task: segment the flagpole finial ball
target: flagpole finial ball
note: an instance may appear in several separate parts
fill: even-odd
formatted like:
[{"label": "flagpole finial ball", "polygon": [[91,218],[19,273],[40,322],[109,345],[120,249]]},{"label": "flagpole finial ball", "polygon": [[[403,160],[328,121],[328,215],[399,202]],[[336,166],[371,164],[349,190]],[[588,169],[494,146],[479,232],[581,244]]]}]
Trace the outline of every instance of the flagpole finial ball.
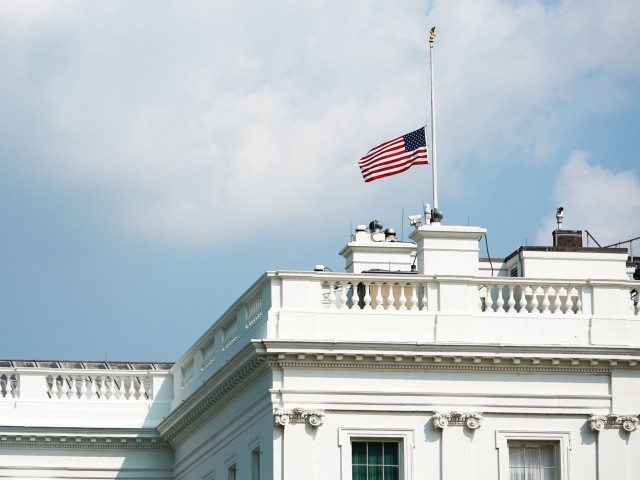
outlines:
[{"label": "flagpole finial ball", "polygon": [[435,208],[431,210],[431,221],[433,222],[440,223],[444,217],[444,214],[442,210]]}]

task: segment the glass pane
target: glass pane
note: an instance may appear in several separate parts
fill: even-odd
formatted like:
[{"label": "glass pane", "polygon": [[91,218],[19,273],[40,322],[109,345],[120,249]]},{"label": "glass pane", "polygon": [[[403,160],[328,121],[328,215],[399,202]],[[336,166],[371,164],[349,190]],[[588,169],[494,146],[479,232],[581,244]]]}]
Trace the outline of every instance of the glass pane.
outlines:
[{"label": "glass pane", "polygon": [[522,466],[524,465],[524,449],[521,447],[510,446],[509,449],[509,461],[511,467]]},{"label": "glass pane", "polygon": [[363,465],[353,465],[352,468],[352,480],[367,480],[367,467]]},{"label": "glass pane", "polygon": [[379,465],[370,465],[368,468],[368,479],[366,480],[383,480],[383,467]]},{"label": "glass pane", "polygon": [[384,460],[384,465],[399,465],[398,456],[398,443],[394,442],[386,442],[383,444]]},{"label": "glass pane", "polygon": [[540,466],[540,456],[538,447],[524,447],[524,458],[525,464],[527,468],[532,468],[538,470]]},{"label": "glass pane", "polygon": [[352,464],[357,465],[366,465],[367,461],[366,450],[367,446],[367,442],[352,442]]},{"label": "glass pane", "polygon": [[384,469],[384,480],[398,480],[400,479],[399,474],[399,467],[397,466],[385,466]]},{"label": "glass pane", "polygon": [[553,445],[544,445],[540,447],[540,463],[542,467],[555,467],[555,449]]},{"label": "glass pane", "polygon": [[382,465],[383,461],[382,452],[382,442],[368,442],[368,463],[375,465]]}]

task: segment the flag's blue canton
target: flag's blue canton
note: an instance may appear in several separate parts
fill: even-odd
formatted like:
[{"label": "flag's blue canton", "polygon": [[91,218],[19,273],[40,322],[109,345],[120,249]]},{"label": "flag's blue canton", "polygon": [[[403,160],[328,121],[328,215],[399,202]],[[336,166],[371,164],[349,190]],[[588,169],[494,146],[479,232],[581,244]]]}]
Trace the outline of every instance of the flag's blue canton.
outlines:
[{"label": "flag's blue canton", "polygon": [[415,150],[420,147],[426,147],[426,143],[425,134],[424,128],[420,128],[403,136],[405,147],[405,151],[408,152]]}]

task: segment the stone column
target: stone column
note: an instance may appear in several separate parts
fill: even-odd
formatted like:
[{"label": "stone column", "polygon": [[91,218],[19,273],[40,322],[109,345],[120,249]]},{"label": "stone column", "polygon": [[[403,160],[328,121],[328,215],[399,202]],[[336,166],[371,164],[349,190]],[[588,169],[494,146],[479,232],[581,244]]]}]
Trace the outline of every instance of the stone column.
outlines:
[{"label": "stone column", "polygon": [[449,413],[436,413],[433,418],[434,426],[442,429],[441,455],[442,475],[442,480],[473,480],[474,474],[472,443],[474,432],[481,426],[482,416],[477,413],[468,413],[453,412]]},{"label": "stone column", "polygon": [[322,425],[324,415],[323,411],[313,411],[297,408],[290,410],[276,410],[273,415],[277,425],[283,427],[282,436],[282,480],[295,480],[304,479],[313,480],[314,451],[313,436],[309,433],[309,429],[314,429]]},{"label": "stone column", "polygon": [[640,424],[638,417],[611,414],[606,416],[592,416],[589,420],[590,429],[598,433],[597,447],[598,453],[598,480],[614,479],[619,480],[637,480],[629,470],[629,436],[633,434]]}]

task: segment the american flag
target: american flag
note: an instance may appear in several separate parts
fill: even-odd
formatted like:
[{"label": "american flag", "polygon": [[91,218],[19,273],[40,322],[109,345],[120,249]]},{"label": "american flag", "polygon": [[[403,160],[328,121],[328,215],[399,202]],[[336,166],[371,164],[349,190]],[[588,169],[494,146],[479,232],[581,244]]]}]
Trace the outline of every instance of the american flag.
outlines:
[{"label": "american flag", "polygon": [[370,150],[365,156],[360,159],[359,164],[365,183],[381,178],[389,176],[406,171],[413,165],[427,165],[428,161],[425,133],[424,126],[414,131],[384,143]]}]

